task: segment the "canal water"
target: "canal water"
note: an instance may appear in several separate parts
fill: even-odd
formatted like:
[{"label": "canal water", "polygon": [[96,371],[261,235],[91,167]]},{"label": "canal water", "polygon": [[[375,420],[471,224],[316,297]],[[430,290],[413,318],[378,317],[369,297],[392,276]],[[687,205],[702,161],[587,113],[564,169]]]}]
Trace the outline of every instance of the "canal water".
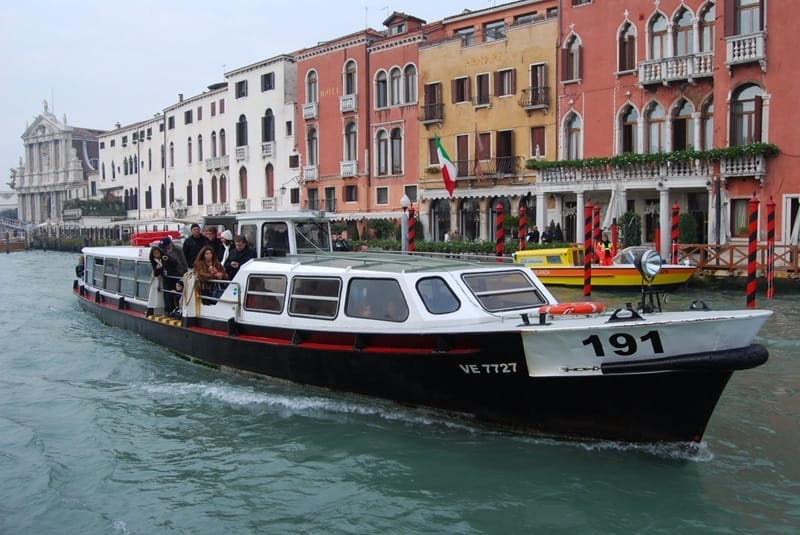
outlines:
[{"label": "canal water", "polygon": [[[771,302],[759,294],[756,305],[777,311],[760,338],[771,352],[766,366],[735,374],[699,446],[635,446],[610,442],[587,444],[502,433],[393,405],[285,384],[246,379],[190,364],[126,331],[106,327],[80,309],[71,293],[75,254],[34,251],[0,255],[0,310],[2,325],[0,372],[0,534],[332,533],[797,533],[800,528],[800,397],[797,392],[800,376],[797,293],[780,292]],[[696,298],[715,308],[740,307],[746,302],[743,291],[709,287],[683,289],[671,296],[668,308],[685,308]],[[636,297],[595,292],[592,298],[618,305]],[[555,290],[562,300],[578,299],[580,291]]]}]

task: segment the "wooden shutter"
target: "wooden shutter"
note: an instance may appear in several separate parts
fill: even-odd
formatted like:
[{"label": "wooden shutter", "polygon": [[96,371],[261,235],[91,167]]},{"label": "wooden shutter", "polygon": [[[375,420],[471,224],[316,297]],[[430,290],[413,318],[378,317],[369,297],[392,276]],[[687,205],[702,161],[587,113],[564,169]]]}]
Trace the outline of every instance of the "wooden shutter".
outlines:
[{"label": "wooden shutter", "polygon": [[736,34],[736,21],[737,13],[735,4],[735,0],[724,0],[724,32],[725,36],[731,36]]},{"label": "wooden shutter", "polygon": [[753,142],[760,143],[762,140],[763,112],[763,100],[762,96],[756,96],[754,99],[754,113],[753,136]]},{"label": "wooden shutter", "polygon": [[456,103],[457,101],[457,79],[451,79],[451,103]]}]

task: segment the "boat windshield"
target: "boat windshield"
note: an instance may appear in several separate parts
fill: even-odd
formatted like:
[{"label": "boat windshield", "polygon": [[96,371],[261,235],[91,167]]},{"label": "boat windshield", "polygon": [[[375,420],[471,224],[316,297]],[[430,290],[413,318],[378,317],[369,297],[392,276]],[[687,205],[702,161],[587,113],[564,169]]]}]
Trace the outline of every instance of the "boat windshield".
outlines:
[{"label": "boat windshield", "polygon": [[493,271],[463,275],[463,280],[484,308],[488,311],[493,312],[529,308],[545,304],[547,301],[530,279],[520,271]]},{"label": "boat windshield", "polygon": [[331,251],[331,241],[328,222],[309,221],[295,224],[295,234],[298,252],[309,252],[313,253],[323,251],[327,252]]}]

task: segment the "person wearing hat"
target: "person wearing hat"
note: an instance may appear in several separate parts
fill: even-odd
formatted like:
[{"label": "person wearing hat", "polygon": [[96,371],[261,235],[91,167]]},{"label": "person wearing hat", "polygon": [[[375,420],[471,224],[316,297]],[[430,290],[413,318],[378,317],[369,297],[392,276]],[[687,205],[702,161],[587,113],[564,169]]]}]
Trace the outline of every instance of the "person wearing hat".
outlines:
[{"label": "person wearing hat", "polygon": [[223,231],[220,237],[223,246],[222,253],[218,258],[219,258],[222,265],[224,266],[228,259],[230,252],[233,247],[233,236],[230,230],[225,229],[227,230]]},{"label": "person wearing hat", "polygon": [[188,265],[192,265],[196,259],[199,252],[202,247],[210,244],[209,239],[201,233],[200,225],[194,222],[191,226],[191,234],[184,241],[182,246],[184,255]]},{"label": "person wearing hat", "polygon": [[178,293],[183,290],[182,277],[188,270],[183,252],[179,246],[173,242],[169,235],[159,240],[159,248],[162,252],[162,259],[165,295],[164,294],[165,308],[168,314],[172,315],[177,308],[179,297]]}]

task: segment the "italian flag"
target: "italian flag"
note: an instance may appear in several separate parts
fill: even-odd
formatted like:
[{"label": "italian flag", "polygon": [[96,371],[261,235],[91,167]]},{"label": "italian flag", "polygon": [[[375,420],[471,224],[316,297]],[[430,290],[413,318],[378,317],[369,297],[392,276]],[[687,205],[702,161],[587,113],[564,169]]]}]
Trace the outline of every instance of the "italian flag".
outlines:
[{"label": "italian flag", "polygon": [[441,165],[441,171],[445,187],[451,197],[454,195],[455,183],[457,175],[455,166],[442,146],[440,139],[437,134],[435,137],[435,142],[439,161]]}]

